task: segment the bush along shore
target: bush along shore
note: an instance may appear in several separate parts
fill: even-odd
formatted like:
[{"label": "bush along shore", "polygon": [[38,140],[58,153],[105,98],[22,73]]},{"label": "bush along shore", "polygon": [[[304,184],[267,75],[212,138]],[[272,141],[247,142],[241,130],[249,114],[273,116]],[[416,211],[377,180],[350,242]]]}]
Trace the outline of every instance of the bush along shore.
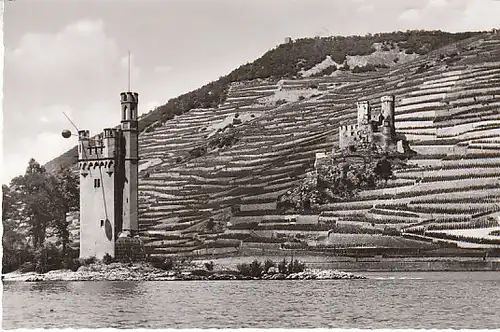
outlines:
[{"label": "bush along shore", "polygon": [[94,261],[86,265],[82,265],[75,271],[67,269],[53,270],[46,273],[27,272],[23,273],[19,271],[9,273],[2,276],[3,281],[21,281],[32,282],[55,281],[179,281],[202,280],[310,280],[315,279],[322,280],[345,279],[366,279],[366,277],[350,273],[331,270],[306,269],[304,265],[295,260],[288,262],[284,260],[278,264],[268,260],[263,263],[254,260],[251,264],[239,264],[236,270],[220,266],[215,266],[210,262],[198,265],[187,262],[177,262],[167,259],[163,261],[158,260],[146,262],[135,262],[131,263]]}]

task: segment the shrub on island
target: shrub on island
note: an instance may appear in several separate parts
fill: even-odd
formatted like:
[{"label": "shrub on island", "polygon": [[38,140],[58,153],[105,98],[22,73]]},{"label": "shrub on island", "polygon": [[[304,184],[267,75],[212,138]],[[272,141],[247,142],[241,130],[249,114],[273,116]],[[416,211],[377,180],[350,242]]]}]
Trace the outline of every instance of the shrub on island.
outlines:
[{"label": "shrub on island", "polygon": [[96,263],[97,260],[95,256],[90,256],[92,257],[85,258],[80,260],[81,264],[81,265],[86,266]]},{"label": "shrub on island", "polygon": [[168,271],[172,270],[174,267],[175,263],[173,259],[169,257],[168,258],[156,256],[151,256],[146,260],[150,262],[153,267]]},{"label": "shrub on island", "polygon": [[250,264],[246,263],[242,263],[237,265],[238,272],[241,276],[259,278],[266,274],[271,274],[276,271],[277,266],[277,272],[284,275],[290,275],[288,274],[303,272],[305,269],[305,264],[300,262],[297,260],[292,258],[289,263],[285,258],[278,264],[273,261],[269,259],[262,263],[257,260],[252,261]]},{"label": "shrub on island", "polygon": [[207,271],[213,271],[214,267],[214,264],[211,260],[210,262],[206,262],[204,265]]},{"label": "shrub on island", "polygon": [[108,265],[112,263],[113,261],[114,263],[114,258],[112,256],[107,253],[106,253],[103,258],[102,261],[105,265]]}]

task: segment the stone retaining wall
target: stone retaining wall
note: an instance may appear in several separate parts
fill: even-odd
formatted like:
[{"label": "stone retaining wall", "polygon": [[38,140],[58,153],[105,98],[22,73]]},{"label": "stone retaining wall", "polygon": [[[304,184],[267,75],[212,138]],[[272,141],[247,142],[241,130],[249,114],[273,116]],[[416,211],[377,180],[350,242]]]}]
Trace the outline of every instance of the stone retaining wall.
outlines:
[{"label": "stone retaining wall", "polygon": [[361,262],[337,261],[333,262],[312,264],[305,264],[309,267],[319,267],[329,269],[348,271],[399,271],[403,272],[418,271],[500,271],[500,261],[416,261],[412,262],[406,261],[363,261]]}]

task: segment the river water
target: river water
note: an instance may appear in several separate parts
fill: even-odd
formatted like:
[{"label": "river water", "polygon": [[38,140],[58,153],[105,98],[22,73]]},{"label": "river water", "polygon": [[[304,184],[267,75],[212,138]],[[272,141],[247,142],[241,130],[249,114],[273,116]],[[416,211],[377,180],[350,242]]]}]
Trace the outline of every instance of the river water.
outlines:
[{"label": "river water", "polygon": [[371,279],[363,280],[244,281],[106,282],[47,282],[41,283],[5,282],[3,286],[3,328],[102,328],[106,327],[125,328],[361,328],[477,328],[500,328],[500,272],[420,272],[416,273],[365,273]]}]

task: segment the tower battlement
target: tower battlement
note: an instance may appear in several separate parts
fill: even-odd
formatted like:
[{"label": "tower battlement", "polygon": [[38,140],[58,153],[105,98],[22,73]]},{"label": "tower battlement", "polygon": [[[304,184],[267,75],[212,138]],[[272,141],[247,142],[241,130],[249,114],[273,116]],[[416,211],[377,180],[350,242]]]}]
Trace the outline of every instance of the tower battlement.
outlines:
[{"label": "tower battlement", "polygon": [[79,130],[78,132],[79,140],[84,140],[89,139],[90,134],[89,130]]},{"label": "tower battlement", "polygon": [[128,91],[126,92],[121,92],[120,94],[122,103],[123,102],[133,102],[138,103],[138,99],[139,95],[137,92],[132,92]]},{"label": "tower battlement", "polygon": [[121,96],[122,116],[121,122],[128,121],[137,121],[138,118],[137,107],[139,100],[138,93],[132,92],[123,92],[119,95]]},{"label": "tower battlement", "polygon": [[117,130],[112,128],[105,128],[104,131],[104,138],[115,138],[117,135]]},{"label": "tower battlement", "polygon": [[100,135],[95,136],[97,137],[90,138],[90,132],[87,130],[80,130],[79,135],[78,158],[80,161],[87,160],[113,159],[116,150],[115,147],[115,143],[116,131],[113,133],[107,133],[113,136]]},{"label": "tower battlement", "polygon": [[357,103],[357,118],[358,126],[362,125],[363,124],[367,124],[371,119],[371,112],[370,105],[369,101],[360,101],[358,102]]}]

